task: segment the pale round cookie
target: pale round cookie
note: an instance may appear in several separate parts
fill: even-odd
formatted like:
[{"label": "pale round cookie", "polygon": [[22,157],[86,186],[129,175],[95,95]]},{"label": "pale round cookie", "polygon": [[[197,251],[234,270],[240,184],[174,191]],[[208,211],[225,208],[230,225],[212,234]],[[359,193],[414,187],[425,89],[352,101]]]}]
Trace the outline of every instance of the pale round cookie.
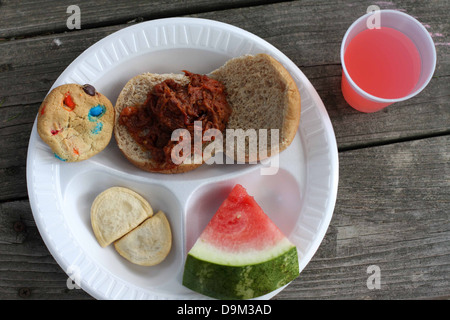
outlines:
[{"label": "pale round cookie", "polygon": [[141,224],[118,240],[114,242],[114,246],[119,254],[132,263],[144,266],[153,266],[162,262],[170,252],[172,244],[172,234],[169,222],[164,212],[159,211],[154,215],[147,219]]},{"label": "pale round cookie", "polygon": [[112,136],[114,125],[114,108],[110,101],[103,95],[96,91],[92,85],[66,84],[55,88],[46,96],[39,109],[37,123],[37,131],[44,142],[49,145],[55,155],[55,157],[63,161],[72,162],[88,159],[103,150],[108,144]]},{"label": "pale round cookie", "polygon": [[94,234],[97,240],[102,247],[106,247],[112,242],[117,240],[135,228],[145,220],[153,215],[153,210],[150,204],[140,195],[134,191],[124,187],[111,187],[99,194],[95,199],[91,207],[91,223]]}]

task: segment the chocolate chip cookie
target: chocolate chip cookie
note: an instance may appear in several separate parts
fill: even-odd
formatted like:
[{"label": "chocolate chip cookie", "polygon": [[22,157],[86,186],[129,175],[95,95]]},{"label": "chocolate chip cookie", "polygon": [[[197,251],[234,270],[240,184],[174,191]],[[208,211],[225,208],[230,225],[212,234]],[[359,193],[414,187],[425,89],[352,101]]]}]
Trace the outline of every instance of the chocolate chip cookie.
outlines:
[{"label": "chocolate chip cookie", "polygon": [[112,135],[114,124],[114,108],[108,98],[96,91],[92,85],[66,84],[55,88],[47,95],[39,108],[37,122],[37,131],[44,142],[49,145],[57,158],[63,161],[72,162],[88,159],[103,150],[108,144]]}]

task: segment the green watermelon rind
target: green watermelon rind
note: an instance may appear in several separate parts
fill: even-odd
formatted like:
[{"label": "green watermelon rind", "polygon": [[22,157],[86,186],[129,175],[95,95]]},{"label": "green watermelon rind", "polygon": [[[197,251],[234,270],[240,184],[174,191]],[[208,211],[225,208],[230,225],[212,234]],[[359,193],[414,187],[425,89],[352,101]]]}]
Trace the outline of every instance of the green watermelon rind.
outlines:
[{"label": "green watermelon rind", "polygon": [[285,237],[270,245],[267,245],[263,248],[250,248],[244,245],[240,249],[234,250],[228,250],[222,249],[218,246],[203,240],[202,238],[198,239],[189,252],[189,254],[201,260],[202,260],[221,265],[243,266],[253,264],[257,264],[274,258],[282,254],[294,245]]},{"label": "green watermelon rind", "polygon": [[260,263],[242,266],[238,266],[222,265],[199,259],[190,254],[187,255],[183,277],[183,285],[192,290],[207,296],[218,299],[230,300],[245,299],[252,299],[269,293],[287,284],[296,278],[299,274],[297,248],[293,246],[281,255],[270,260]]}]

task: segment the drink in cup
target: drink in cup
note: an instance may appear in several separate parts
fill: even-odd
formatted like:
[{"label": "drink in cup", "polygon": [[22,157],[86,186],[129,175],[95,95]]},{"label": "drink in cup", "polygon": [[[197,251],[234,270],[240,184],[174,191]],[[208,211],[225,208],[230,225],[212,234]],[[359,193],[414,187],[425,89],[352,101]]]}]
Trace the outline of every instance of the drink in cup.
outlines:
[{"label": "drink in cup", "polygon": [[344,97],[348,104],[357,110],[364,112],[375,112],[393,103],[406,100],[416,95],[423,90],[431,79],[436,65],[436,54],[434,44],[430,35],[421,23],[405,13],[393,10],[377,10],[361,17],[352,24],[344,36],[341,47],[342,81],[341,86]]}]

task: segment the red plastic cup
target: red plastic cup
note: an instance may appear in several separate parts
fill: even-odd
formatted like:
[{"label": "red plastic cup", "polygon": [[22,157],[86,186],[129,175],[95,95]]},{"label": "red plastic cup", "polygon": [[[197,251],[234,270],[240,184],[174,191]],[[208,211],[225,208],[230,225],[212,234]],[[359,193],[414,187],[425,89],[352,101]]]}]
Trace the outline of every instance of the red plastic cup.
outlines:
[{"label": "red plastic cup", "polygon": [[[378,111],[396,102],[403,101],[408,99],[416,95],[423,90],[432,78],[436,64],[436,53],[433,41],[429,33],[421,23],[412,17],[402,12],[393,10],[380,10],[368,13],[357,20],[349,27],[342,41],[340,54],[342,67],[343,69],[341,87],[343,95],[348,104],[358,111],[369,113]],[[369,19],[373,19],[373,14],[379,14],[379,19],[380,27],[389,27],[398,30],[408,37],[415,45],[419,53],[421,62],[421,72],[417,83],[410,93],[399,98],[389,99],[375,96],[363,90],[352,78],[347,70],[344,60],[346,49],[353,38],[361,32],[369,28],[368,23]]]}]

